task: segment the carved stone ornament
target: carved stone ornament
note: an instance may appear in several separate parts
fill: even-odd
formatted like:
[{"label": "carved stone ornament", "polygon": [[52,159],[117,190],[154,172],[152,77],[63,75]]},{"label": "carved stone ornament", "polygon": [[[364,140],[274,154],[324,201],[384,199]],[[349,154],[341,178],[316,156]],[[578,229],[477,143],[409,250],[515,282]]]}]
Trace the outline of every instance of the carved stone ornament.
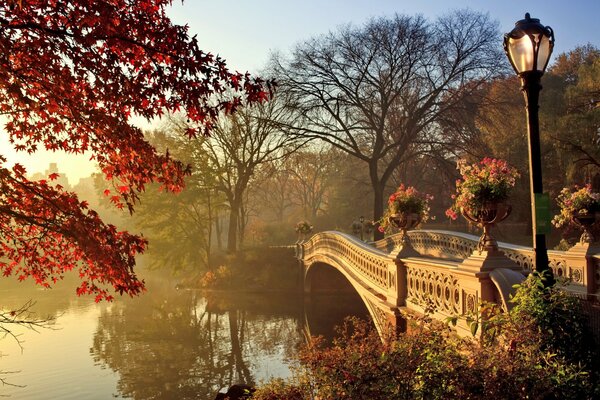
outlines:
[{"label": "carved stone ornament", "polygon": [[501,222],[509,216],[512,209],[511,205],[507,204],[504,202],[485,202],[480,208],[474,209],[470,209],[462,208],[461,212],[464,218],[482,228],[483,232],[478,243],[478,249],[480,252],[485,250],[490,251],[498,251],[498,246],[497,241],[491,236],[490,231],[494,224]]}]

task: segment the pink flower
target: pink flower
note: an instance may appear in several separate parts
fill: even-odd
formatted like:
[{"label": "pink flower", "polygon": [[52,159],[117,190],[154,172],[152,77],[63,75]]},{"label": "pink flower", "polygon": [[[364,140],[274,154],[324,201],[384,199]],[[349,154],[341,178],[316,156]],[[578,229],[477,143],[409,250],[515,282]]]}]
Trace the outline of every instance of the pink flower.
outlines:
[{"label": "pink flower", "polygon": [[445,215],[453,220],[456,220],[457,218],[458,217],[456,212],[450,208],[445,211]]}]

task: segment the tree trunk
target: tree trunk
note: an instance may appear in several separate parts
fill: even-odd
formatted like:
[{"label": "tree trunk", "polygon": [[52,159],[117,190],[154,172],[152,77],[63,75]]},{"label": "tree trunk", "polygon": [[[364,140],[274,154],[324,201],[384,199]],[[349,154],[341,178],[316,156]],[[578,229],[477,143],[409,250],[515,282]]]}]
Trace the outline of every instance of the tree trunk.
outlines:
[{"label": "tree trunk", "polygon": [[[380,220],[382,218],[384,210],[383,203],[384,205],[384,191],[385,185],[380,183],[373,185],[374,196],[373,213],[373,220],[376,221]],[[374,240],[376,241],[384,238],[384,233],[380,232],[376,227],[373,233]]]},{"label": "tree trunk", "polygon": [[238,227],[239,207],[238,205],[232,202],[232,204],[230,204],[230,208],[228,230],[227,253],[232,254],[236,252],[237,250]]},{"label": "tree trunk", "polygon": [[238,248],[243,248],[244,244],[245,235],[245,231],[247,224],[247,217],[246,210],[244,204],[245,203],[242,203],[239,208],[239,214],[238,221],[239,225],[238,230]]},{"label": "tree trunk", "polygon": [[[383,215],[384,209],[384,200],[383,202],[384,195],[385,183],[380,180],[378,173],[378,166],[376,160],[372,160],[369,164],[369,174],[372,187],[374,195],[373,200],[373,221],[377,221],[381,219]],[[375,229],[374,232],[373,237],[375,241],[379,240],[384,238],[384,234],[377,229]]]},{"label": "tree trunk", "polygon": [[223,244],[222,235],[223,234],[221,212],[217,212],[215,219],[215,231],[217,242],[217,248],[220,252],[223,248]]},{"label": "tree trunk", "polygon": [[207,226],[207,238],[206,255],[206,259],[208,270],[212,270],[211,258],[212,242],[212,235],[213,231],[212,228],[214,217],[215,219],[210,189],[208,189],[207,198],[208,223]]}]

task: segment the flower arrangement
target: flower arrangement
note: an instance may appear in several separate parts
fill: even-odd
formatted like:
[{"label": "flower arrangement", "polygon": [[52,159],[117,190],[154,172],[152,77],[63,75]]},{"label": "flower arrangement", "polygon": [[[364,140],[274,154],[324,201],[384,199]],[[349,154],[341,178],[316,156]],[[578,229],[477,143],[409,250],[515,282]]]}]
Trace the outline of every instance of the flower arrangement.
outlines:
[{"label": "flower arrangement", "polygon": [[433,200],[433,196],[420,192],[412,186],[406,187],[402,183],[397,190],[389,196],[387,209],[379,223],[378,231],[383,232],[390,231],[391,229],[389,218],[394,215],[399,213],[412,214],[418,214],[420,218],[421,223],[434,218],[429,215],[430,210],[429,201]]},{"label": "flower arrangement", "polygon": [[482,208],[486,203],[493,202],[500,202],[507,199],[519,176],[517,169],[509,165],[505,160],[489,158],[485,158],[478,163],[472,164],[467,164],[465,159],[457,161],[457,167],[462,177],[456,181],[456,194],[452,195],[453,204],[445,213],[450,219],[456,219],[458,215],[463,209],[472,210],[477,210]]},{"label": "flower arrangement", "polygon": [[600,212],[600,193],[592,192],[591,185],[587,185],[580,188],[576,185],[573,189],[563,188],[557,198],[557,202],[561,212],[553,218],[552,223],[558,228],[569,225],[575,224],[574,218],[578,216],[597,213]]},{"label": "flower arrangement", "polygon": [[301,221],[296,224],[295,228],[295,232],[299,234],[309,234],[313,231],[313,226],[309,223],[306,221]]}]

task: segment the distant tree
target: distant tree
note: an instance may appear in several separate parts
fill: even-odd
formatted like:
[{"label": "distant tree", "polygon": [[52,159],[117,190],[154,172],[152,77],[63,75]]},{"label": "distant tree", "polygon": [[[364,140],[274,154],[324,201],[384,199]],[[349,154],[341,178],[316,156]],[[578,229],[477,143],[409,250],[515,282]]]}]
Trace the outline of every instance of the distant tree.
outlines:
[{"label": "distant tree", "polygon": [[[560,81],[556,84],[562,91],[551,98],[558,106],[542,108],[543,115],[548,122],[547,127],[558,151],[558,159],[565,163],[564,168],[567,172],[569,180],[580,183],[584,180],[590,180],[589,176],[583,176],[582,171],[590,170],[594,174],[600,173],[600,50],[589,45],[579,47],[567,53],[559,55],[556,62],[549,71],[549,75]],[[560,154],[566,150],[567,154]]]},{"label": "distant tree", "polygon": [[[198,130],[209,133],[219,113],[232,111],[245,100],[251,103],[266,99],[268,94],[260,83],[245,75],[229,72],[222,60],[200,50],[195,37],[189,38],[187,27],[172,24],[165,12],[172,0],[106,1],[88,1],[22,0],[0,2],[0,113],[6,118],[5,131],[16,150],[32,153],[40,148],[71,153],[91,152],[92,159],[97,161],[105,177],[113,182],[114,190],[107,194],[116,205],[132,210],[140,192],[151,182],[158,182],[165,190],[177,192],[182,188],[187,168],[166,154],[159,154],[144,138],[142,132],[130,122],[133,115],[151,119],[168,112],[183,111],[197,129],[187,129],[186,134],[194,137]],[[95,294],[97,300],[112,298],[106,286],[112,286],[116,292],[136,295],[145,288],[134,272],[135,256],[146,248],[146,240],[106,224],[75,195],[43,181],[33,182],[27,179],[25,169],[18,164],[11,168],[4,166],[6,159],[0,155],[0,268],[5,276],[14,274],[21,280],[31,277],[40,285],[47,286],[61,278],[66,271],[77,269],[83,281],[76,292]],[[225,92],[232,94],[215,103],[214,96]]]},{"label": "distant tree", "polygon": [[288,161],[288,171],[291,177],[290,188],[294,202],[302,209],[303,217],[312,221],[315,221],[319,213],[323,213],[327,206],[327,196],[328,192],[331,188],[331,178],[336,166],[336,152],[327,147],[321,147],[306,151],[301,151],[292,155]]},{"label": "distant tree", "polygon": [[[207,166],[215,178],[217,190],[224,194],[229,210],[229,214],[226,251],[230,253],[236,252],[239,247],[240,236],[244,231],[239,229],[245,227],[248,206],[245,202],[248,188],[260,166],[274,162],[297,150],[305,141],[294,141],[280,131],[279,126],[290,117],[283,106],[282,99],[276,98],[267,103],[245,107],[234,114],[220,120],[216,123],[210,136],[199,137],[192,142],[194,157],[206,160]],[[178,130],[186,131],[188,126],[187,121],[178,121]]]},{"label": "distant tree", "polygon": [[579,70],[582,65],[591,65],[600,55],[600,49],[590,44],[578,46],[574,49],[564,53],[559,54],[554,62],[548,69],[548,73],[561,77],[566,83],[572,85],[576,84],[578,80]]},{"label": "distant tree", "polygon": [[436,121],[478,86],[472,82],[484,82],[492,77],[500,70],[504,57],[499,50],[497,25],[485,15],[470,11],[456,11],[431,22],[420,16],[415,17],[396,15],[390,18],[373,19],[361,27],[346,26],[329,34],[303,42],[294,49],[289,60],[277,54],[271,64],[281,89],[293,96],[292,109],[304,117],[299,124],[288,128],[304,137],[321,139],[365,163],[368,170],[373,193],[373,214],[375,219],[382,217],[386,185],[395,169],[426,150],[428,145],[443,140],[436,128]]},{"label": "distant tree", "polygon": [[176,195],[155,190],[150,190],[141,195],[141,202],[134,215],[135,226],[142,230],[151,243],[149,251],[152,256],[150,266],[154,268],[170,269],[176,272],[183,270],[204,270],[213,268],[210,263],[214,228],[217,222],[218,212],[224,199],[216,190],[215,178],[207,167],[207,160],[198,159],[189,145],[189,139],[182,138],[175,132],[169,130],[167,125],[164,129],[145,133],[148,140],[158,149],[164,151],[168,148],[172,155],[181,161],[192,165],[192,173],[185,177],[186,188]]},{"label": "distant tree", "polygon": [[[269,210],[276,222],[283,222],[287,211],[293,207],[294,203],[294,195],[292,192],[292,177],[289,168],[291,157],[286,159],[280,159],[262,166],[255,175],[257,178],[258,184],[255,193],[256,202],[261,204],[261,210],[265,211]],[[262,214],[268,214],[263,212]]]}]

